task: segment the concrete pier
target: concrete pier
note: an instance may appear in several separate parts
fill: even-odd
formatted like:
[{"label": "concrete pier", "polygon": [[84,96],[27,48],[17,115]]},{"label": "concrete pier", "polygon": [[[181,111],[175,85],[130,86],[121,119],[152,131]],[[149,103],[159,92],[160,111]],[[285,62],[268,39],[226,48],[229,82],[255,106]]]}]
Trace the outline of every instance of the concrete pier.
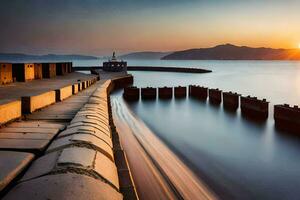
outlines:
[{"label": "concrete pier", "polygon": [[[186,73],[209,73],[213,71],[205,69],[197,68],[179,67],[174,67],[156,66],[127,66],[127,71],[150,71],[167,72]],[[77,67],[73,67],[74,71],[83,71],[98,70],[105,69],[101,66],[95,66],[89,67],[83,66],[85,67],[79,66],[75,66]]]},{"label": "concrete pier", "polygon": [[130,87],[125,87],[124,89],[123,96],[125,100],[131,101],[135,101],[139,100],[140,94],[140,89],[136,87],[132,87],[134,86]]},{"label": "concrete pier", "polygon": [[208,95],[208,88],[195,85],[190,85],[189,88],[189,96],[192,97],[203,100],[206,100]]},{"label": "concrete pier", "polygon": [[214,104],[220,104],[222,100],[222,91],[217,88],[218,89],[209,89],[209,101]]},{"label": "concrete pier", "polygon": [[239,97],[240,95],[236,93],[234,93],[230,91],[231,92],[223,92],[223,104],[224,108],[232,110],[234,110],[238,109],[239,105]]},{"label": "concrete pier", "polygon": [[[0,175],[0,198],[7,199],[105,199],[126,199],[138,199],[130,170],[127,161],[126,156],[118,139],[118,134],[115,130],[111,114],[109,93],[114,89],[113,81],[108,80],[107,82],[101,81],[71,97],[27,116],[25,121],[11,123],[7,127],[0,129],[0,164],[7,163],[1,168]],[[94,80],[90,80],[90,85]]]},{"label": "concrete pier", "polygon": [[144,99],[156,99],[157,93],[157,89],[155,88],[149,87],[145,87],[147,88],[141,88],[141,98]]},{"label": "concrete pier", "polygon": [[269,102],[266,101],[266,99],[260,100],[256,98],[258,97],[249,97],[251,96],[243,97],[242,95],[241,100],[241,109],[242,115],[255,119],[262,120],[264,120],[268,118],[269,106]]},{"label": "concrete pier", "polygon": [[285,105],[275,105],[274,108],[274,116],[275,124],[276,128],[293,133],[295,133],[299,134],[300,132],[300,108],[297,106],[292,107],[287,104],[283,104]]},{"label": "concrete pier", "polygon": [[177,98],[185,98],[187,94],[186,89],[187,91],[186,87],[178,86],[179,87],[174,87],[174,97]]},{"label": "concrete pier", "polygon": [[165,87],[167,86],[158,88],[159,98],[162,99],[172,99],[173,95],[173,91],[172,87]]}]

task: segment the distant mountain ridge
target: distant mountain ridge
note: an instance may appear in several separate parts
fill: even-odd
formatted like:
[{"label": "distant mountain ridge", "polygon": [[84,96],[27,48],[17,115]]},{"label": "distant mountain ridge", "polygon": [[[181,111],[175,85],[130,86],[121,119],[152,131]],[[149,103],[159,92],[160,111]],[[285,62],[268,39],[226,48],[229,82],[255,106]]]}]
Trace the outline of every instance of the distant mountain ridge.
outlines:
[{"label": "distant mountain ridge", "polygon": [[118,58],[123,59],[138,59],[143,60],[160,59],[165,56],[173,52],[155,52],[149,51],[145,51],[143,52],[135,52],[123,55],[122,55]]},{"label": "distant mountain ridge", "polygon": [[174,52],[161,58],[163,60],[300,60],[300,49],[277,49],[267,48],[261,47],[263,48],[255,48],[244,46],[237,46],[230,44],[226,44],[224,45],[220,45],[210,48],[191,49],[187,50]]},{"label": "distant mountain ridge", "polygon": [[33,55],[14,53],[0,53],[0,61],[29,61],[49,60],[49,61],[54,60],[61,61],[80,60],[84,60],[97,59],[99,58],[94,56],[78,55],[75,54],[65,55],[50,54],[44,55]]}]

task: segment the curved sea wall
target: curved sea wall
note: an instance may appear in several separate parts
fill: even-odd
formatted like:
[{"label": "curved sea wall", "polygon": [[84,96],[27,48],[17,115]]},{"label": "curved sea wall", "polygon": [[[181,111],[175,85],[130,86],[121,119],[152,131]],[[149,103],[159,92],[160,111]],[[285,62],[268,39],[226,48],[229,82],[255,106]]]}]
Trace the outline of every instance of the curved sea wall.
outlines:
[{"label": "curved sea wall", "polygon": [[126,76],[124,78],[109,80],[104,83],[99,85],[87,102],[77,113],[66,129],[59,133],[53,141],[47,148],[45,154],[35,160],[18,183],[4,196],[4,199],[110,199],[138,199],[126,157],[119,140],[118,134],[115,129],[112,118],[109,93],[116,87],[125,84],[130,83],[132,76]]}]

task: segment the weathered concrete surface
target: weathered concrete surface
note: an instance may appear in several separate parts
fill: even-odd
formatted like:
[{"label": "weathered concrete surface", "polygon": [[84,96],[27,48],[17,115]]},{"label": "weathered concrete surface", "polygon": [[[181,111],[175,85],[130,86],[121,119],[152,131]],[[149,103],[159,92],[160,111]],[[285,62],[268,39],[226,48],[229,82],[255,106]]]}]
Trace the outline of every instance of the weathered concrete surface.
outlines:
[{"label": "weathered concrete surface", "polygon": [[49,143],[49,140],[42,140],[30,139],[32,140],[26,139],[0,139],[0,150],[10,150],[25,151],[29,151],[40,152],[44,151],[46,147]]},{"label": "weathered concrete surface", "polygon": [[59,134],[58,137],[59,138],[72,135],[79,134],[85,134],[92,135],[102,140],[106,143],[111,147],[113,147],[112,145],[112,141],[110,136],[106,133],[95,128],[87,126],[79,126],[77,127],[69,128]]},{"label": "weathered concrete surface", "polygon": [[71,85],[78,82],[78,80],[83,81],[98,77],[95,75],[91,75],[80,73],[75,72],[73,73],[67,74],[64,76],[60,76],[50,79],[34,80],[26,83],[18,82],[13,83],[9,85],[0,85],[0,104],[10,101],[14,100],[18,100],[23,96],[33,96],[41,94],[45,92],[52,91],[58,88],[60,88],[66,86]]},{"label": "weathered concrete surface", "polygon": [[[62,128],[57,125],[56,124],[56,128],[50,128],[37,126],[36,122],[30,128],[30,122],[24,122],[21,124],[26,124],[27,127],[15,127],[14,123],[11,124],[4,128],[0,129],[0,150],[12,150],[25,151],[42,152],[50,142],[58,133]],[[51,123],[48,123],[49,127]]]},{"label": "weathered concrete surface", "polygon": [[111,148],[108,144],[108,143],[101,139],[92,135],[86,134],[78,134],[80,133],[73,135],[60,138],[59,138],[51,143],[51,144],[47,150],[47,152],[50,152],[60,150],[67,147],[76,146],[80,146],[84,145],[97,150],[104,154],[109,158],[114,161],[113,152]]},{"label": "weathered concrete surface", "polygon": [[[21,111],[21,101],[19,100],[12,100],[14,101],[4,103],[0,105],[0,125],[4,124],[15,119],[20,118],[22,114]],[[1,99],[0,101],[1,103]]]},{"label": "weathered concrete surface", "polygon": [[70,86],[63,87],[55,90],[56,94],[56,99],[57,103],[58,101],[62,101],[66,99],[71,96],[72,96],[73,92],[73,90],[72,85],[68,85]]},{"label": "weathered concrete surface", "polygon": [[26,114],[31,113],[39,109],[43,108],[52,104],[55,103],[55,91],[50,91],[34,96],[26,96],[21,98],[22,102],[22,113]]},{"label": "weathered concrete surface", "polygon": [[98,199],[121,200],[123,196],[107,184],[103,182],[93,178],[84,175],[67,173],[65,174],[61,174],[45,176],[39,178],[24,182],[19,184],[10,191],[4,198],[4,200],[14,200],[29,199],[40,200],[51,199],[68,200],[72,199],[77,200],[100,200]]},{"label": "weathered concrete surface", "polygon": [[44,128],[57,129],[62,130],[66,127],[64,126],[66,125],[58,123],[54,123],[43,121],[22,121],[18,122],[15,122],[9,125],[9,127],[20,128]]},{"label": "weathered concrete surface", "polygon": [[0,151],[0,192],[14,179],[23,171],[25,167],[27,167],[29,163],[33,160],[34,156],[33,154],[29,153],[16,152],[8,151]]},{"label": "weathered concrete surface", "polygon": [[65,100],[61,102],[59,102],[38,112],[36,112],[30,115],[26,116],[27,119],[36,120],[60,121],[68,122],[72,120],[78,111],[79,110],[87,103],[90,96],[95,90],[96,89],[96,85],[92,85],[92,86],[82,91],[76,95],[74,95]]}]

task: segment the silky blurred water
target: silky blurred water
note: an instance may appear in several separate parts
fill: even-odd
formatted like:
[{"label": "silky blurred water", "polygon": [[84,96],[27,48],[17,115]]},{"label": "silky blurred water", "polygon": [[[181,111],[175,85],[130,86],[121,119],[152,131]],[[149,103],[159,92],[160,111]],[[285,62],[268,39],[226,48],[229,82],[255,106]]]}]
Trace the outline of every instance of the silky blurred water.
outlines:
[{"label": "silky blurred water", "polygon": [[[235,113],[225,111],[222,106],[214,106],[206,102],[191,99],[143,101],[128,104],[134,113],[142,119],[151,129],[157,135],[195,171],[198,176],[204,180],[218,194],[225,199],[300,199],[300,193],[300,142],[300,138],[275,130],[272,113],[274,104],[281,103],[300,104],[300,62],[274,61],[128,61],[130,65],[197,67],[214,70],[210,74],[196,74],[153,72],[134,72],[135,85],[139,87],[148,86],[171,86],[197,84],[209,87],[217,87],[225,91],[233,91],[245,95],[251,95],[270,100],[270,118],[264,123],[259,123],[245,119],[241,115],[239,110]],[[115,94],[113,98],[117,98],[125,106],[120,92]],[[80,66],[85,63],[75,63]]]}]

